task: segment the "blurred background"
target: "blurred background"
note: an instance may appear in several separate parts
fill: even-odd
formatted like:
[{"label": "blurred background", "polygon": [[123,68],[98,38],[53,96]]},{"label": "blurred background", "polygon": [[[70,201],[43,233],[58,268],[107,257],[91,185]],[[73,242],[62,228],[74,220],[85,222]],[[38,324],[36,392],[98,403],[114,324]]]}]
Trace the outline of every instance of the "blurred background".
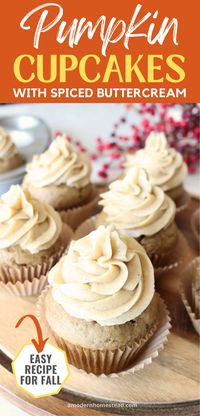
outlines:
[{"label": "blurred background", "polygon": [[49,140],[59,134],[64,134],[80,152],[86,152],[92,161],[93,167],[93,182],[98,183],[106,183],[116,178],[122,169],[125,152],[133,152],[139,148],[144,147],[145,141],[150,132],[154,130],[165,133],[170,144],[182,154],[190,173],[186,181],[186,188],[191,192],[195,191],[198,178],[200,129],[200,107],[198,103],[182,104],[146,104],[121,104],[28,104],[6,105],[0,106],[0,125],[9,130],[14,140],[29,161],[34,153],[41,153],[49,144]]}]

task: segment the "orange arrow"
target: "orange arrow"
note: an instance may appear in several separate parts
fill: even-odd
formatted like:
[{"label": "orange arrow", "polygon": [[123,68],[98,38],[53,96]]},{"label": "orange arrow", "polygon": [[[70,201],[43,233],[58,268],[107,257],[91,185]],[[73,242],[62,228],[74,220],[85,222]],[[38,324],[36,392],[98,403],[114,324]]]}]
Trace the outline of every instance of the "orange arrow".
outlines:
[{"label": "orange arrow", "polygon": [[28,318],[32,319],[35,325],[37,331],[38,341],[36,339],[32,339],[31,341],[35,347],[38,353],[42,352],[46,343],[48,339],[49,338],[43,339],[43,337],[42,330],[39,322],[36,316],[29,314],[31,315],[25,315],[21,318],[20,318],[15,327],[16,328],[18,328],[24,319]]}]

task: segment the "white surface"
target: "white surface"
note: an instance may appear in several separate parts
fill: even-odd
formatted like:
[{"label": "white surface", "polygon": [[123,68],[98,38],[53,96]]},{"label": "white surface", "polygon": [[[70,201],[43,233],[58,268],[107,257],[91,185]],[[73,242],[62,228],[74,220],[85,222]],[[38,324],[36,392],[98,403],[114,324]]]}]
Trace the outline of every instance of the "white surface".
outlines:
[{"label": "white surface", "polygon": [[122,115],[124,111],[124,104],[58,104],[30,104],[10,105],[4,106],[0,108],[0,118],[7,115],[28,114],[40,117],[47,122],[50,127],[53,131],[60,130],[73,137],[78,140],[81,139],[85,145],[90,147],[94,145],[94,139],[99,136],[106,137],[112,128],[113,123],[115,122],[117,117]]},{"label": "white surface", "polygon": [[[79,138],[88,147],[91,149],[94,145],[94,141],[98,136],[105,138],[108,136],[112,129],[113,124],[117,118],[122,116],[124,112],[124,104],[20,104],[18,105],[13,105],[1,106],[0,111],[0,117],[11,115],[23,114],[34,115],[42,118],[49,126],[53,131],[60,130],[73,137],[78,140]],[[0,397],[0,414],[3,416],[27,416],[27,414],[12,405],[4,399]],[[194,194],[199,193],[200,177],[199,173],[194,175],[189,175],[186,181],[185,186],[187,190]]]},{"label": "white surface", "polygon": [[28,414],[24,412],[15,406],[13,405],[2,397],[0,395],[0,415],[3,416],[28,416]]}]

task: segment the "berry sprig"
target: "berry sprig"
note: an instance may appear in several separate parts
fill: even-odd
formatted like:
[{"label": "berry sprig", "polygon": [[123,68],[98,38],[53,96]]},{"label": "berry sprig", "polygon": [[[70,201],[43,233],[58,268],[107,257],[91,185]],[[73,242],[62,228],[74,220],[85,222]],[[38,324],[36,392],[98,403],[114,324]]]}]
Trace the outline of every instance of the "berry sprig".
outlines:
[{"label": "berry sprig", "polygon": [[[188,166],[190,174],[196,172],[197,165],[199,164],[200,156],[199,146],[200,142],[200,127],[199,123],[200,117],[200,107],[196,103],[176,105],[178,104],[156,104],[142,103],[144,104],[124,105],[124,111],[121,117],[115,121],[110,133],[106,139],[97,136],[95,143],[95,151],[90,153],[80,141],[74,141],[71,137],[65,136],[80,152],[87,153],[94,164],[98,160],[98,176],[103,180],[108,181],[112,169],[119,169],[119,174],[122,169],[126,152],[134,152],[139,149],[144,147],[146,139],[151,131],[165,132],[169,144],[182,154],[184,159]],[[139,119],[139,123],[134,121],[136,114]],[[179,116],[177,121],[176,114],[177,110]],[[56,132],[55,135],[61,134]]]}]

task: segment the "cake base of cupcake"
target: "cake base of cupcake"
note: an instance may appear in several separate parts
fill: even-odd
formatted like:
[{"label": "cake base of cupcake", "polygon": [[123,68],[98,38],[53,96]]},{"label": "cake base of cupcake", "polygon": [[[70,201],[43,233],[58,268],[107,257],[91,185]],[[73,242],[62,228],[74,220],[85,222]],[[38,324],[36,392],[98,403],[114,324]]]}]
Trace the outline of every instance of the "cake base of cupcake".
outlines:
[{"label": "cake base of cupcake", "polygon": [[34,198],[39,199],[37,200],[43,201],[50,205],[54,207],[55,210],[59,211],[65,209],[70,209],[74,207],[79,206],[87,201],[92,193],[93,189],[91,183],[82,188],[71,187],[64,184],[59,185],[51,184],[45,187],[36,187],[34,186],[26,180],[24,180],[24,188],[28,187],[27,188]]},{"label": "cake base of cupcake", "polygon": [[122,348],[110,349],[92,349],[73,344],[57,334],[49,325],[46,314],[45,300],[50,290],[48,286],[41,294],[36,306],[36,311],[42,327],[43,333],[66,352],[69,363],[80,370],[95,376],[106,377],[118,377],[126,374],[133,373],[138,370],[151,363],[153,358],[157,357],[159,350],[163,348],[169,334],[170,326],[170,319],[164,302],[157,293],[155,294],[157,303],[157,320],[142,339],[136,342],[131,345],[127,345]]},{"label": "cake base of cupcake", "polygon": [[182,263],[185,257],[186,258],[187,258],[188,252],[188,244],[183,234],[180,230],[178,230],[177,235],[176,244],[172,250],[163,254],[158,256],[156,255],[150,258],[154,266],[155,274],[155,278],[159,277],[159,275],[163,273],[179,267]]},{"label": "cake base of cupcake", "polygon": [[23,158],[20,154],[16,153],[12,158],[4,160],[2,159],[0,159],[0,174],[3,174],[15,169],[16,169],[25,164],[25,162]]},{"label": "cake base of cupcake", "polygon": [[144,338],[141,339],[140,342],[125,346],[124,348],[119,348],[115,350],[94,350],[71,344],[62,338],[57,336],[54,331],[53,334],[58,346],[63,349],[66,353],[68,358],[69,363],[77,368],[96,375],[118,373],[126,369],[133,364],[134,360],[145,345],[152,337],[155,332],[157,325],[155,324],[149,331]]},{"label": "cake base of cupcake", "polygon": [[40,264],[24,265],[0,266],[0,290],[2,290],[17,296],[32,296],[42,292],[47,282],[46,275],[51,268],[56,264],[64,252],[72,238],[73,233],[70,227],[63,223],[63,227],[60,238],[61,244],[59,248],[56,253],[52,254],[49,259]]}]

